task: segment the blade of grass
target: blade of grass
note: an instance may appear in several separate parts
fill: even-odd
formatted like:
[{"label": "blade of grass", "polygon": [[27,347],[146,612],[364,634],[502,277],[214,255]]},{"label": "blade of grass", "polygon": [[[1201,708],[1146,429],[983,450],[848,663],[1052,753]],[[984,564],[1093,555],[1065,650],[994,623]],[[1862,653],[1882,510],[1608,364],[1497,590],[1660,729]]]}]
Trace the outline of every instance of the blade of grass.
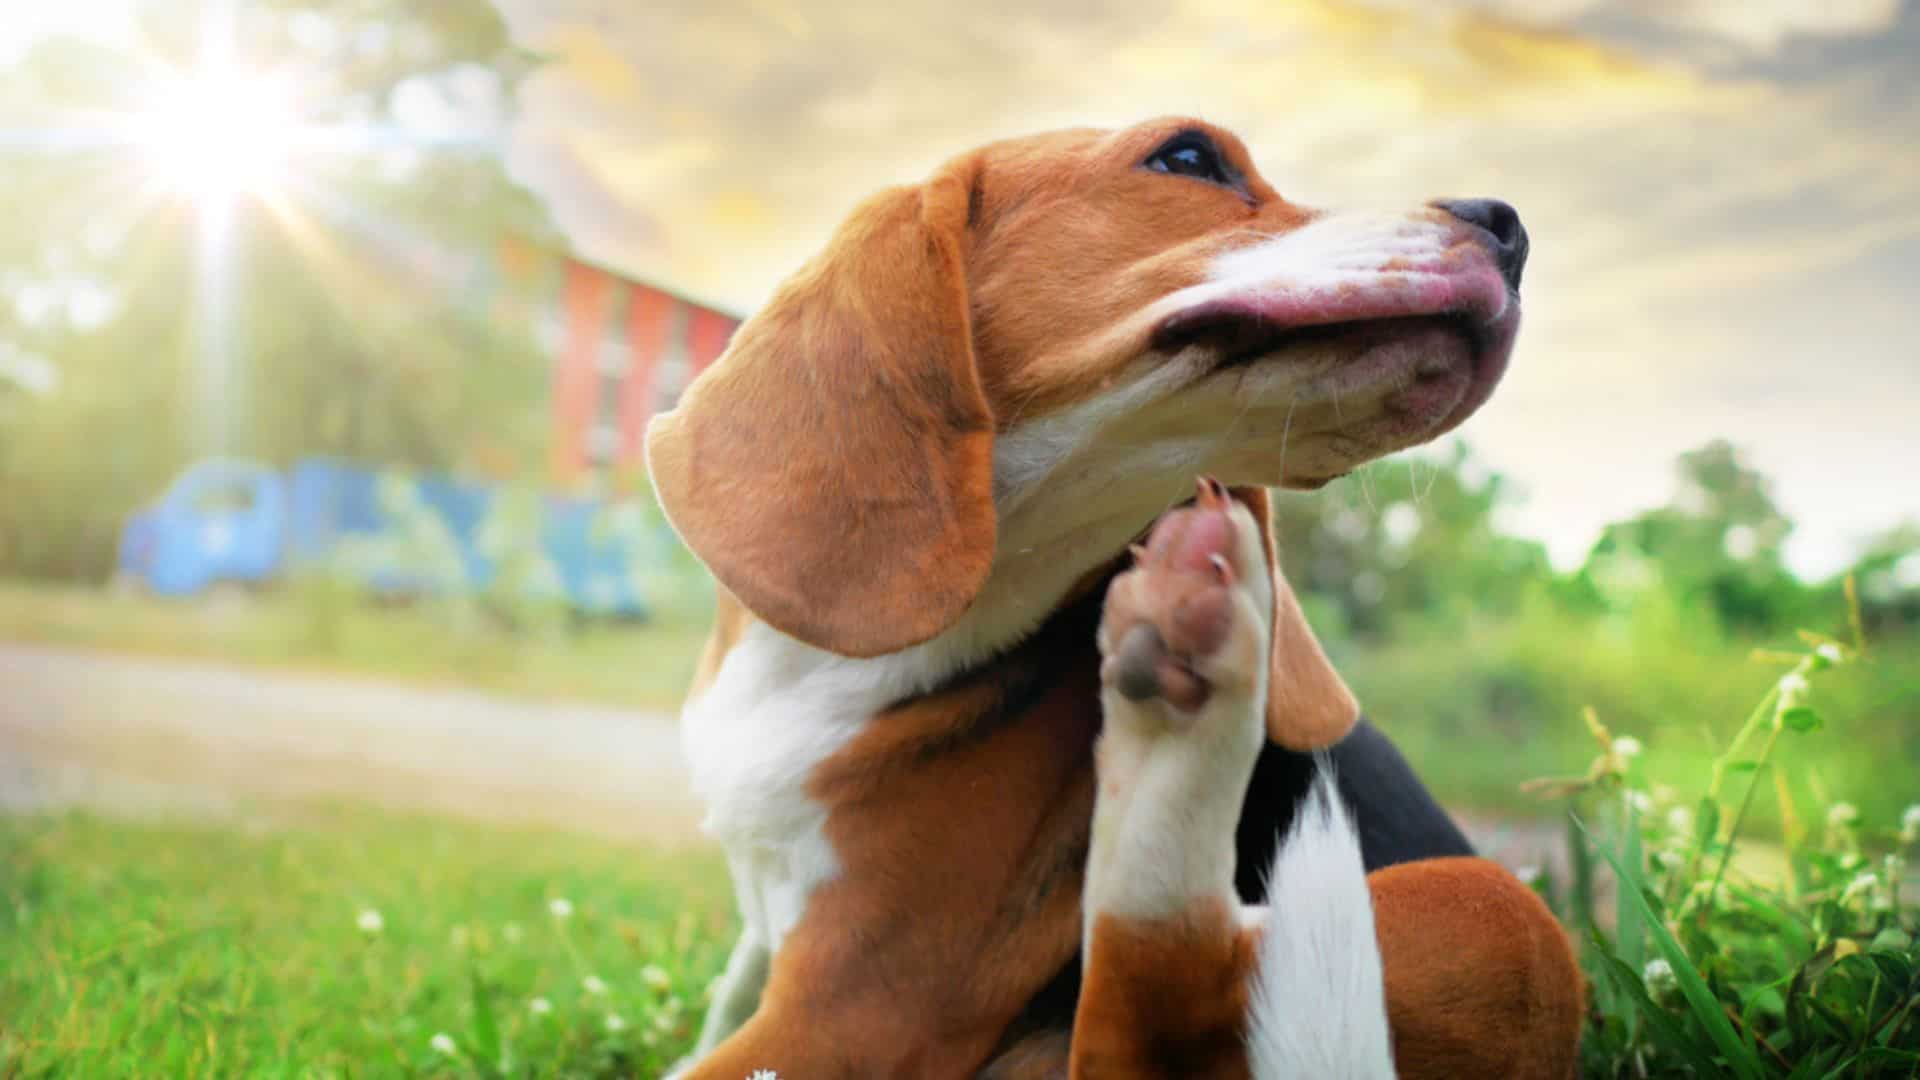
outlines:
[{"label": "blade of grass", "polygon": [[503,1070],[503,1048],[499,1028],[490,996],[476,967],[469,971],[473,1014],[471,1032],[478,1058],[485,1064],[482,1070],[485,1075],[500,1075]]},{"label": "blade of grass", "polygon": [[[1639,906],[1628,902],[1625,888],[1619,888],[1615,898],[1617,947],[1622,960],[1635,972],[1644,972],[1646,962],[1644,924]],[[1621,858],[1637,870],[1644,865],[1639,815],[1631,799],[1625,801]],[[1639,1009],[1630,1009],[1627,1018],[1629,1038],[1638,1036]]]},{"label": "blade of grass", "polygon": [[[1630,894],[1655,943],[1670,965],[1678,985],[1697,1019],[1720,1049],[1730,1070],[1743,1080],[1760,1080],[1764,1073],[1762,1062],[1733,1029],[1704,980],[1673,936],[1653,912],[1644,895],[1644,883],[1637,868],[1627,866],[1603,845],[1596,845],[1603,856],[1613,866],[1622,895]],[[1583,833],[1589,830],[1575,818]]]},{"label": "blade of grass", "polygon": [[1602,970],[1625,999],[1634,1002],[1657,1038],[1660,1049],[1674,1054],[1689,1063],[1702,1076],[1715,1076],[1720,1070],[1667,1013],[1651,1000],[1637,972],[1607,951],[1604,941],[1596,935],[1593,943],[1602,960]]}]

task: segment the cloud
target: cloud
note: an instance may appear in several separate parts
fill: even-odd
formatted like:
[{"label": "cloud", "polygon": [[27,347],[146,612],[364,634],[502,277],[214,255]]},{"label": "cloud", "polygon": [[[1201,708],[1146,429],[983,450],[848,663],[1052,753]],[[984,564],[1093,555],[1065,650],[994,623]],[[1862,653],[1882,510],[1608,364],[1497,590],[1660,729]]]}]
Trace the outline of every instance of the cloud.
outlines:
[{"label": "cloud", "polygon": [[1891,28],[1900,16],[1902,0],[1825,0],[1819,4],[1792,0],[1552,0],[1367,0],[1368,6],[1407,15],[1447,17],[1478,16],[1522,26],[1563,29],[1577,27],[1692,34],[1754,53],[1772,53],[1792,38],[1805,36],[1837,38],[1872,35]]},{"label": "cloud", "polygon": [[[919,178],[945,157],[995,137],[1072,124],[1118,125],[1173,111],[1206,115],[1242,133],[1267,177],[1288,195],[1319,204],[1405,204],[1437,195],[1501,195],[1519,206],[1536,243],[1528,280],[1528,322],[1507,387],[1467,434],[1534,493],[1522,519],[1572,553],[1602,522],[1665,498],[1672,454],[1724,434],[1785,475],[1782,498],[1808,515],[1809,565],[1832,563],[1843,536],[1900,513],[1920,515],[1920,495],[1873,503],[1848,480],[1815,481],[1804,462],[1843,463],[1877,491],[1911,491],[1886,463],[1902,459],[1913,387],[1904,293],[1920,268],[1904,257],[1920,229],[1920,80],[1899,42],[1920,35],[1920,12],[1881,0],[1829,4],[1476,0],[1442,4],[1177,0],[1130,8],[1065,0],[960,6],[857,0],[830,7],[780,0],[664,6],[499,0],[519,40],[555,59],[523,85],[513,161],[585,254],[749,310],[816,248],[851,204],[883,185]],[[1702,53],[1702,39],[1749,59],[1731,64]]]}]

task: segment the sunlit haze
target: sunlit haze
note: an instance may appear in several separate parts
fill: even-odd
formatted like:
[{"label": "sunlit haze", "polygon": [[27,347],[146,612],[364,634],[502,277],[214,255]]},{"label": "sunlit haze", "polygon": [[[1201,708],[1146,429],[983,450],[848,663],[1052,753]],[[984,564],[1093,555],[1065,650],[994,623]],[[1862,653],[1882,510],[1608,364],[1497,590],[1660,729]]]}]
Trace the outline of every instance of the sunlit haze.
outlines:
[{"label": "sunlit haze", "polygon": [[[768,0],[671,8],[580,0],[496,0],[517,43],[546,61],[517,86],[514,126],[494,148],[544,201],[573,247],[595,261],[745,312],[762,302],[859,198],[991,138],[1068,125],[1123,125],[1161,113],[1195,113],[1239,131],[1282,194],[1314,205],[1405,205],[1436,196],[1499,196],[1517,205],[1533,237],[1521,338],[1506,385],[1460,434],[1524,493],[1508,524],[1547,541],[1559,565],[1577,564],[1601,526],[1669,499],[1676,454],[1724,436],[1775,483],[1774,496],[1799,525],[1786,551],[1801,572],[1835,571],[1874,533],[1920,514],[1920,485],[1914,485],[1916,370],[1911,311],[1920,251],[1920,2],[1742,5],[1700,0],[1653,5],[1584,0],[1309,0],[1281,5],[1237,0],[1094,6],[1070,0],[965,7],[873,0],[827,5]],[[204,201],[285,182],[287,102],[237,69],[202,65],[139,116],[148,167],[176,195]],[[17,42],[53,31],[125,37],[132,4],[87,0],[29,11],[12,25]],[[1388,499],[1416,486],[1405,458],[1374,466],[1364,482]]]},{"label": "sunlit haze", "polygon": [[172,191],[203,201],[265,192],[281,181],[295,121],[276,82],[224,64],[212,64],[160,82],[151,108],[135,117],[136,137],[158,179]]}]

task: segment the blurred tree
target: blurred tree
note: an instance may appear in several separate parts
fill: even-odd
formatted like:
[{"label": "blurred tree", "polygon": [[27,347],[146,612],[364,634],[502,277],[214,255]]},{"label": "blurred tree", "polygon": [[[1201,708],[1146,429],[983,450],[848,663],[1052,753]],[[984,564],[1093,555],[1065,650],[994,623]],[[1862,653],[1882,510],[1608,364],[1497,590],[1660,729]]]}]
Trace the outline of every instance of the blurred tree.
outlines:
[{"label": "blurred tree", "polygon": [[[288,161],[282,181],[239,203],[231,231],[233,379],[216,384],[211,400],[232,411],[225,451],[282,464],[304,454],[335,454],[390,466],[453,467],[483,446],[492,458],[536,462],[544,430],[545,361],[531,327],[494,317],[493,253],[507,231],[543,240],[551,233],[540,205],[508,178],[496,152],[527,57],[512,46],[496,10],[485,2],[421,5],[389,0],[275,0],[237,7],[235,46],[246,67],[285,79],[299,121],[338,143]],[[47,357],[59,375],[54,388],[0,414],[0,571],[96,576],[108,566],[118,525],[205,445],[206,374],[195,370],[197,208],[191,194],[160,189],[139,146],[100,137],[141,121],[155,70],[193,68],[205,12],[193,0],[154,0],[141,6],[131,49],[61,37],[40,42],[0,77],[0,110],[40,137],[4,151],[0,203],[33,210],[0,220],[0,345]]]},{"label": "blurred tree", "polygon": [[1806,592],[1785,566],[1781,551],[1793,524],[1773,502],[1765,477],[1746,466],[1730,443],[1720,440],[1681,455],[1676,464],[1680,484],[1670,504],[1607,527],[1591,552],[1583,573],[1590,582],[1651,574],[1682,603],[1705,605],[1725,627],[1764,632],[1790,625],[1805,609]]},{"label": "blurred tree", "polygon": [[[1862,555],[1850,571],[1857,585],[1863,623],[1870,641],[1894,634],[1910,634],[1920,630],[1920,523],[1908,522],[1895,527],[1868,541]],[[1820,591],[1827,598],[1840,592],[1840,581],[1826,583]]]},{"label": "blurred tree", "polygon": [[1334,609],[1342,629],[1363,638],[1388,635],[1397,617],[1460,618],[1475,612],[1509,612],[1552,576],[1543,545],[1500,532],[1496,513],[1512,496],[1505,478],[1481,464],[1463,443],[1456,443],[1444,455],[1377,463],[1310,496],[1276,493],[1274,511],[1282,565],[1291,582],[1313,603]]}]

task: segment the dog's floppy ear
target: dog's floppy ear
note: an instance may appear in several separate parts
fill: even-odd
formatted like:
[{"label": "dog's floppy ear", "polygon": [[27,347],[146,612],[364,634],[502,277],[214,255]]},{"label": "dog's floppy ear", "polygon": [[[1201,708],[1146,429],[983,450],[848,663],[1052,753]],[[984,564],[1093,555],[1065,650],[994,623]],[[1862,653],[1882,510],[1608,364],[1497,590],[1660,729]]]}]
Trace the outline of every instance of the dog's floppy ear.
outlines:
[{"label": "dog's floppy ear", "polygon": [[1232,488],[1232,495],[1246,505],[1258,523],[1274,589],[1271,663],[1266,720],[1270,740],[1297,751],[1316,750],[1340,741],[1357,721],[1360,710],[1357,701],[1331,663],[1308,624],[1297,599],[1278,564],[1267,490],[1259,488]]},{"label": "dog's floppy ear", "polygon": [[918,186],[890,189],[862,204],[838,230],[825,251],[782,286],[765,308],[741,327],[726,354],[690,386],[674,410],[653,420],[647,438],[647,462],[662,506],[677,532],[724,586],[761,620],[798,639],[845,656],[875,656],[927,641],[957,620],[981,589],[993,563],[996,523],[992,495],[993,417],[976,370],[963,259],[973,167],[963,160]]}]

